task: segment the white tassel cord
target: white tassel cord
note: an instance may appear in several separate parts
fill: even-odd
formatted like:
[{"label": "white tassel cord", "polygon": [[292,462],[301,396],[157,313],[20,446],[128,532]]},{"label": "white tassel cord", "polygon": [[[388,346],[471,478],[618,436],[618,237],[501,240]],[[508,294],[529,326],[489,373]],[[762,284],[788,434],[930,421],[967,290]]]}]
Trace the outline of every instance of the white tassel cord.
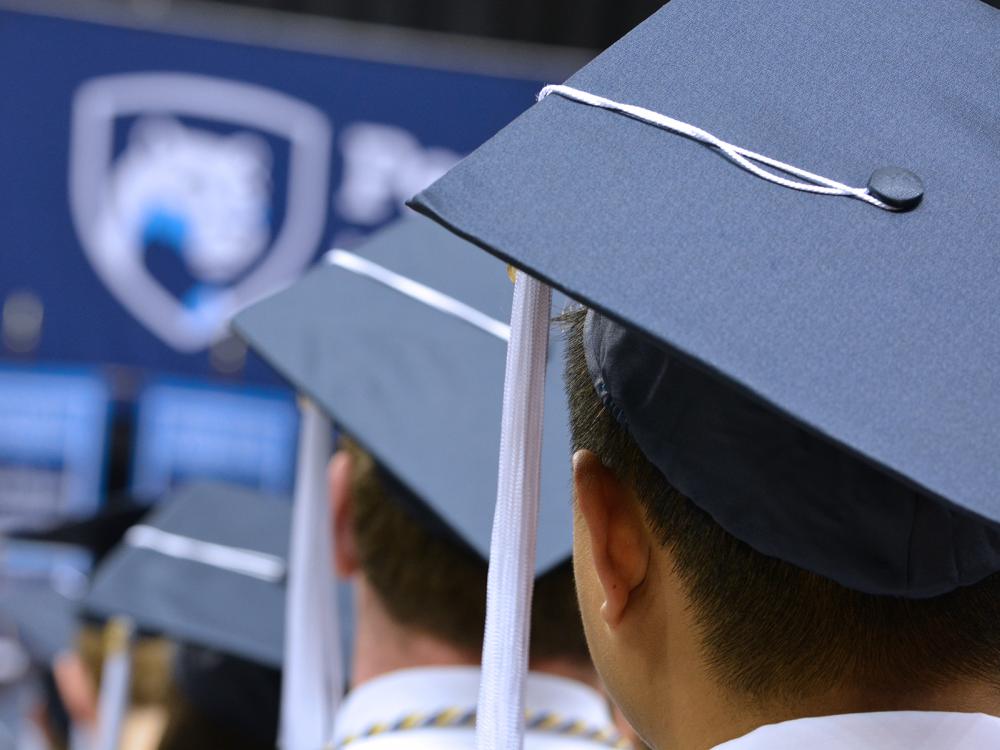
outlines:
[{"label": "white tassel cord", "polygon": [[[654,126],[683,135],[719,149],[732,161],[756,176],[778,185],[800,191],[819,194],[851,197],[888,211],[899,210],[875,198],[866,188],[853,187],[735,145],[725,141],[698,127],[646,108],[609,99],[565,85],[548,85],[541,90],[536,98],[540,101],[553,93],[573,101],[622,114]],[[754,161],[807,181],[799,182],[782,177],[759,167]]]},{"label": "white tassel cord", "polygon": [[282,750],[320,750],[332,734],[332,724],[344,683],[340,649],[331,528],[326,485],[326,467],[332,451],[332,427],[330,421],[310,400],[302,399],[301,416],[289,560],[285,624],[286,628],[279,745]]},{"label": "white tassel cord", "polygon": [[413,299],[446,314],[459,318],[487,333],[506,341],[510,339],[510,329],[508,325],[495,319],[457,299],[356,254],[343,250],[334,248],[325,254],[324,259],[327,263],[369,278]]},{"label": "white tassel cord", "polygon": [[119,750],[125,716],[128,710],[132,667],[131,649],[135,631],[134,623],[128,618],[118,617],[111,619],[105,627],[105,653],[99,697],[96,730],[96,740],[92,750]]},{"label": "white tassel cord", "polygon": [[524,682],[527,674],[531,600],[533,589],[540,485],[545,375],[550,320],[551,290],[547,285],[523,273],[518,273],[514,294],[503,403],[498,488],[491,543],[487,598],[487,612],[477,724],[477,747],[481,750],[521,750],[524,733]]}]

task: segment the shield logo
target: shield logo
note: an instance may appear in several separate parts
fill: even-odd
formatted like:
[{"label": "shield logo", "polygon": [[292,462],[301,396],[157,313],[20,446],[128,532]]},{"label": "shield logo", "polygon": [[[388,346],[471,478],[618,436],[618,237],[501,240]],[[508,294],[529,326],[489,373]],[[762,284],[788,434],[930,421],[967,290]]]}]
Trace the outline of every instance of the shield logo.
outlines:
[{"label": "shield logo", "polygon": [[91,79],[78,89],[74,100],[69,175],[70,208],[83,250],[99,278],[132,315],[167,344],[182,352],[199,352],[226,333],[229,320],[240,308],[292,281],[313,258],[324,231],[328,198],[332,128],[326,115],[313,106],[276,91],[242,82],[190,74],[136,73]]}]

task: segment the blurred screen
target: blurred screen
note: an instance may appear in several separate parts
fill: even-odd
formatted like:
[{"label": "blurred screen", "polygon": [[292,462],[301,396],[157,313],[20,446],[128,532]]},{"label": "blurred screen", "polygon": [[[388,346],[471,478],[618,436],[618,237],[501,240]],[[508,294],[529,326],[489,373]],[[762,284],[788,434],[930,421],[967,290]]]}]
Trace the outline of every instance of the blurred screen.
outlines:
[{"label": "blurred screen", "polygon": [[94,373],[2,367],[0,371],[0,530],[36,528],[59,520],[90,515],[96,511],[102,499],[110,403],[109,387]]},{"label": "blurred screen", "polygon": [[132,491],[138,497],[155,498],[176,485],[199,479],[215,479],[244,485],[277,494],[290,494],[293,486],[298,415],[294,400],[287,392],[261,388],[237,389],[187,382],[165,381],[148,385],[139,399],[133,471]]}]

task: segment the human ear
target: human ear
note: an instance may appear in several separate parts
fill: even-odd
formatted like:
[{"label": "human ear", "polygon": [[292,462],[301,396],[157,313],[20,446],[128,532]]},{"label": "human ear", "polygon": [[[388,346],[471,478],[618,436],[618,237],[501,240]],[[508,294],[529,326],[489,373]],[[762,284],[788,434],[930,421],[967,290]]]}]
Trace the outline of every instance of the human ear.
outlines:
[{"label": "human ear", "polygon": [[334,564],[337,575],[345,579],[353,577],[358,571],[359,565],[357,546],[354,531],[354,500],[352,484],[353,468],[353,459],[347,451],[338,450],[331,459],[328,466],[328,481],[332,531],[334,542]]},{"label": "human ear", "polygon": [[623,621],[629,612],[638,588],[645,581],[651,551],[648,531],[641,512],[632,492],[622,484],[614,473],[604,465],[595,454],[587,450],[579,450],[573,457],[573,477],[575,497],[588,539],[591,555],[604,600],[601,609],[601,616],[609,628],[616,629]]}]

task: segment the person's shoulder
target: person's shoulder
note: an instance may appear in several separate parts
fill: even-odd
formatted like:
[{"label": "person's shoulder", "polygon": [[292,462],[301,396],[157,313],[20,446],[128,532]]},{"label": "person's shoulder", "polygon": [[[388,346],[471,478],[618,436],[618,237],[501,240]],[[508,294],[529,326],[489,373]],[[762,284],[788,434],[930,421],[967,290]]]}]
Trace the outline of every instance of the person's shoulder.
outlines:
[{"label": "person's shoulder", "polygon": [[979,750],[983,748],[1000,747],[1000,718],[976,713],[904,711],[845,714],[797,719],[760,727],[746,735],[717,746],[714,750],[799,750],[807,747],[813,750],[941,750]]},{"label": "person's shoulder", "polygon": [[[404,732],[386,734],[355,741],[343,746],[343,750],[425,750],[472,750],[476,747],[474,731],[468,730],[444,729],[413,730]],[[600,750],[611,746],[582,738],[529,732],[525,736],[524,750]]]}]

